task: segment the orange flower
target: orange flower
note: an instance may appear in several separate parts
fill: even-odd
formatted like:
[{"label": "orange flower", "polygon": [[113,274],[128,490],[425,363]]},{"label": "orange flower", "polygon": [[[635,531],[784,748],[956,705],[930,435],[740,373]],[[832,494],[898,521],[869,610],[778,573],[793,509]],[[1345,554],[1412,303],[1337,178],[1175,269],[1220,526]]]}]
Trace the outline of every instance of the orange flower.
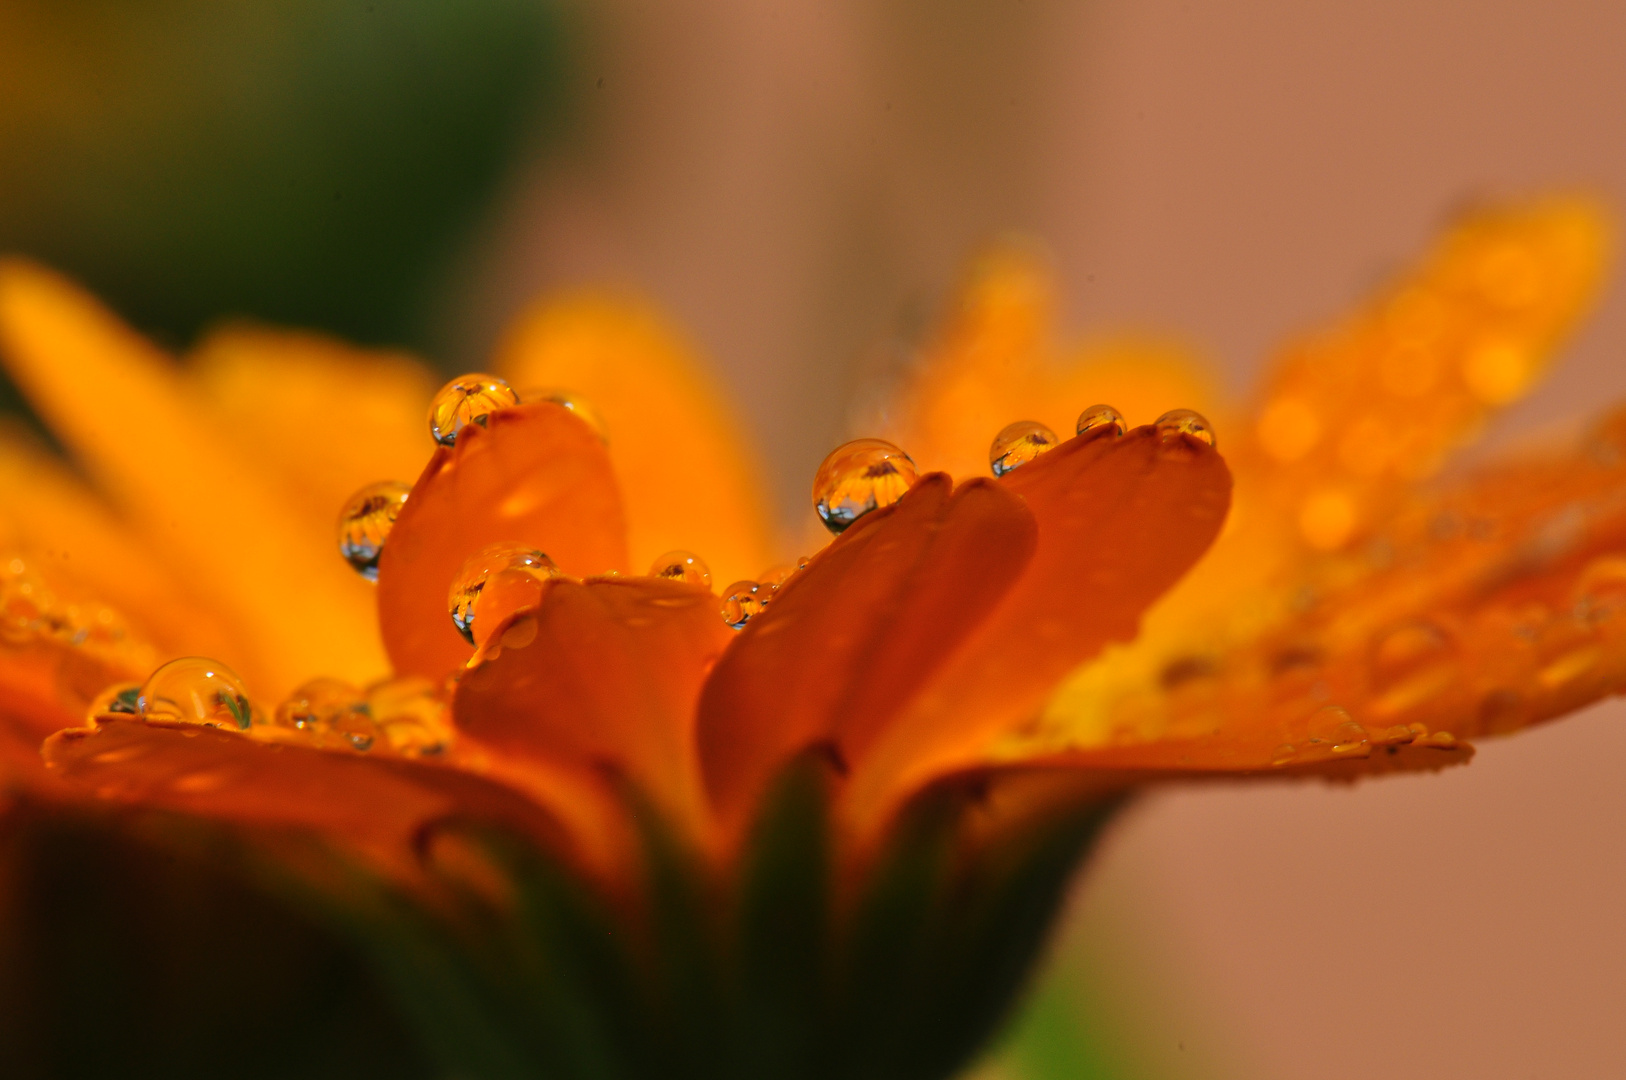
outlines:
[{"label": "orange flower", "polygon": [[[820,513],[843,532],[808,560],[747,578],[777,557],[736,427],[676,335],[635,302],[587,295],[552,301],[526,315],[497,353],[497,379],[448,387],[436,401],[437,448],[421,432],[430,387],[409,359],[360,353],[314,337],[243,328],[218,332],[182,370],[61,278],[22,262],[0,269],[0,345],[17,381],[87,473],[90,485],[16,436],[6,440],[5,648],[0,653],[6,768],[39,799],[157,808],[227,824],[339,907],[367,911],[454,954],[484,924],[502,927],[469,992],[547,984],[594,1015],[631,1011],[637,1038],[539,1048],[517,1031],[576,1031],[559,1001],[492,1016],[485,1065],[434,994],[415,999],[448,1058],[477,1073],[501,1057],[584,1076],[607,1053],[619,1075],[655,1075],[675,1061],[748,1075],[826,1075],[861,1060],[882,1074],[946,1075],[975,1048],[1013,991],[1072,862],[1123,794],[1152,780],[1211,775],[1346,776],[1467,761],[1470,739],[1559,715],[1619,688],[1626,677],[1626,421],[1605,424],[1580,448],[1437,480],[1445,456],[1531,383],[1597,288],[1605,228],[1587,205],[1552,200],[1469,216],[1417,267],[1344,322],[1289,349],[1251,414],[1225,407],[1177,358],[1140,345],[1069,357],[1051,344],[1049,280],[1029,254],[1002,250],[979,264],[922,369],[881,426],[890,440],[838,450],[815,483]],[[416,475],[347,510],[352,571],[332,552],[331,513],[361,484]],[[557,934],[560,926],[631,943],[585,959]],[[180,653],[219,656],[247,680],[210,661],[151,668]],[[345,869],[318,869],[311,841]]]}]

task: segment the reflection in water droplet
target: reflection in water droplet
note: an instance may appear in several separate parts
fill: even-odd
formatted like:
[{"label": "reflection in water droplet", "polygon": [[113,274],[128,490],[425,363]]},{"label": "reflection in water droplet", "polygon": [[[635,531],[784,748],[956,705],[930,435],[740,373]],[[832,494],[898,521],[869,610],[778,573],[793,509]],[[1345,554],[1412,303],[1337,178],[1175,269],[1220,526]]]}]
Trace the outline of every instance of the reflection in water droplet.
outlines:
[{"label": "reflection in water droplet", "polygon": [[560,575],[557,566],[546,554],[523,543],[502,542],[484,547],[467,560],[454,579],[448,593],[448,609],[455,627],[472,646],[481,642],[475,631],[476,615],[481,616],[479,625],[494,627],[510,613],[539,602],[542,584]]},{"label": "reflection in water droplet", "polygon": [[562,406],[591,428],[601,441],[608,443],[609,436],[602,414],[589,402],[574,392],[559,388],[548,388],[532,389],[528,388],[518,396],[525,403],[547,401]]},{"label": "reflection in water droplet", "polygon": [[724,593],[720,608],[723,619],[732,629],[743,629],[751,618],[761,613],[765,606],[764,589],[758,582],[743,580],[732,584]]},{"label": "reflection in water droplet", "polygon": [[323,677],[308,681],[295,690],[275,711],[273,721],[277,726],[304,732],[316,745],[347,747],[364,751],[370,749],[376,737],[377,729],[369,713],[365,696],[355,687],[341,680]]},{"label": "reflection in water droplet", "polygon": [[1211,424],[1200,413],[1187,409],[1176,409],[1165,413],[1154,422],[1154,427],[1159,437],[1166,441],[1182,436],[1205,444],[1212,447],[1217,444]]},{"label": "reflection in water droplet", "polygon": [[1054,432],[1046,426],[1035,421],[1017,421],[1006,426],[995,437],[990,447],[989,456],[990,465],[995,476],[1001,476],[1031,461],[1054,448],[1058,441]]},{"label": "reflection in water droplet", "polygon": [[650,569],[649,576],[671,580],[680,580],[710,589],[711,574],[708,566],[702,559],[690,552],[682,550],[674,550],[666,553],[655,560]]},{"label": "reflection in water droplet", "polygon": [[461,376],[448,382],[436,395],[432,402],[429,415],[430,430],[435,442],[445,446],[455,445],[458,434],[468,424],[486,425],[491,413],[519,404],[518,396],[504,380],[487,374],[474,373]]},{"label": "reflection in water droplet", "polygon": [[137,709],[144,719],[188,723],[245,730],[251,726],[254,714],[242,681],[233,671],[216,661],[200,657],[183,657],[168,662],[157,668],[142,686],[137,698]]},{"label": "reflection in water droplet", "polygon": [[881,439],[858,439],[842,445],[825,458],[815,477],[812,493],[814,507],[824,525],[833,533],[839,534],[867,513],[896,502],[914,485],[918,475],[914,462],[898,447]]},{"label": "reflection in water droplet", "polygon": [[412,489],[407,485],[393,480],[368,485],[351,496],[340,513],[337,526],[340,553],[354,570],[369,581],[377,581],[378,564],[387,538]]},{"label": "reflection in water droplet", "polygon": [[1124,435],[1127,431],[1127,425],[1121,413],[1111,405],[1098,404],[1087,407],[1079,414],[1075,427],[1076,435],[1091,438],[1110,436],[1117,437]]},{"label": "reflection in water droplet", "polygon": [[141,688],[140,684],[130,683],[120,683],[107,687],[95,698],[87,711],[87,720],[94,722],[97,716],[107,714],[138,714],[140,710],[138,704]]}]

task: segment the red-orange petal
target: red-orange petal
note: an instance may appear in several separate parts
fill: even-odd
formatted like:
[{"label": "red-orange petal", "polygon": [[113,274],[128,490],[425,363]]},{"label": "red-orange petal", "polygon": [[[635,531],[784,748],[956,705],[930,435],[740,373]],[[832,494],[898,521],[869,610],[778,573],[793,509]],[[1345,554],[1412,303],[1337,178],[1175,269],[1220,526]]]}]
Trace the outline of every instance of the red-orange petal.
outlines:
[{"label": "red-orange petal", "polygon": [[975,630],[1026,566],[1036,543],[1034,518],[1007,489],[989,479],[972,480],[951,491],[952,480],[939,472],[922,478],[902,500],[861,520],[784,585],[720,661],[702,696],[699,743],[708,791],[726,822],[737,826],[781,763],[809,745],[828,739],[847,761],[937,672],[958,643]]},{"label": "red-orange petal", "polygon": [[1203,442],[1142,427],[1121,438],[1074,439],[1007,475],[1000,483],[1023,498],[1039,523],[1038,548],[1019,580],[984,624],[941,668],[942,673],[897,721],[874,733],[874,744],[857,765],[848,794],[852,812],[859,820],[886,810],[899,796],[935,774],[985,757],[990,739],[1033,718],[1063,676],[1113,642],[1132,639],[1145,609],[1191,567],[1216,537],[1229,509],[1230,475],[1218,453]]},{"label": "red-orange petal", "polygon": [[598,860],[566,817],[581,800],[563,792],[550,806],[531,791],[523,792],[454,766],[415,759],[331,752],[289,744],[261,742],[235,733],[199,727],[161,725],[108,716],[95,729],[71,728],[47,739],[43,751],[50,768],[70,787],[104,800],[171,809],[241,826],[305,830],[395,876],[410,879],[416,874],[415,840],[423,826],[448,818],[479,820],[515,829],[543,846],[588,867]]},{"label": "red-orange petal", "polygon": [[487,545],[507,541],[526,542],[547,553],[565,573],[582,576],[626,568],[626,532],[617,486],[602,442],[588,426],[559,405],[543,402],[493,413],[486,428],[465,428],[454,447],[439,449],[417,482],[386,543],[378,574],[378,611],[385,648],[397,673],[439,678],[453,671],[471,655],[470,646],[460,637],[447,614],[447,594],[455,575],[469,557]]},{"label": "red-orange petal", "polygon": [[584,582],[556,581],[547,586],[539,608],[517,613],[496,630],[482,663],[461,677],[453,702],[455,726],[510,758],[594,769],[604,765],[631,778],[682,820],[697,822],[700,809],[694,734],[695,705],[703,678],[733,635],[718,614],[716,596],[699,587],[655,578],[618,578]]}]

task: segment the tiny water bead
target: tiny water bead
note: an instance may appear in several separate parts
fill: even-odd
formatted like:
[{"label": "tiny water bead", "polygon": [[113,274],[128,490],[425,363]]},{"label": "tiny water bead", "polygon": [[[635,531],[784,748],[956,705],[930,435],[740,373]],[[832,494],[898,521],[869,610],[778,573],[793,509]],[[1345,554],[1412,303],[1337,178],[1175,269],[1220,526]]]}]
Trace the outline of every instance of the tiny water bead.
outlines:
[{"label": "tiny water bead", "polygon": [[340,514],[337,527],[340,553],[354,570],[369,581],[377,581],[379,560],[389,534],[412,489],[407,484],[394,481],[386,481],[366,486],[350,497]]},{"label": "tiny water bead", "polygon": [[385,680],[370,687],[366,695],[367,708],[382,739],[382,745],[397,753],[412,756],[427,756],[441,754],[452,741],[446,696],[429,680],[421,676]]},{"label": "tiny water bead", "polygon": [[868,513],[898,501],[916,482],[918,474],[914,461],[897,446],[880,439],[864,438],[843,444],[826,457],[816,473],[812,494],[815,509],[826,528],[838,535]]},{"label": "tiny water bead", "polygon": [[520,400],[529,403],[545,401],[560,405],[585,423],[604,443],[609,441],[608,432],[602,414],[589,402],[574,392],[559,388],[548,388],[532,389],[528,388],[520,396]]},{"label": "tiny water bead", "polygon": [[674,550],[666,553],[655,560],[651,566],[648,576],[665,579],[682,581],[709,589],[711,581],[711,573],[706,563],[695,554],[682,550]]},{"label": "tiny water bead", "polygon": [[1121,413],[1111,405],[1097,404],[1088,407],[1081,412],[1076,422],[1076,435],[1092,438],[1107,436],[1118,437],[1127,433],[1127,425]]},{"label": "tiny water bead", "polygon": [[437,443],[446,446],[454,446],[460,430],[472,423],[484,427],[491,413],[517,405],[520,398],[505,380],[491,375],[475,373],[461,376],[448,382],[436,395],[432,402],[429,414],[429,425],[432,436]]},{"label": "tiny water bead", "polygon": [[743,629],[751,618],[759,614],[764,610],[770,590],[757,581],[742,580],[733,584],[724,592],[720,610],[725,623],[735,630]]},{"label": "tiny water bead", "polygon": [[242,681],[231,669],[216,661],[201,657],[184,657],[167,662],[154,671],[140,689],[137,699],[137,710],[143,719],[187,723],[247,730],[253,722],[253,711]]},{"label": "tiny water bead", "polygon": [[776,565],[760,573],[756,579],[760,584],[768,589],[770,593],[775,592],[799,570],[802,566],[784,565]]},{"label": "tiny water bead", "polygon": [[1159,437],[1166,441],[1178,436],[1184,436],[1204,443],[1211,447],[1216,446],[1216,440],[1211,424],[1200,414],[1190,409],[1176,409],[1165,413],[1156,420],[1153,426]]},{"label": "tiny water bead", "polygon": [[991,444],[989,452],[990,465],[995,476],[1001,476],[1035,459],[1042,454],[1054,448],[1058,441],[1056,434],[1048,427],[1036,421],[1018,421],[1008,425],[1000,431]]},{"label": "tiny water bead", "polygon": [[377,733],[363,694],[353,686],[339,679],[322,677],[310,680],[294,691],[275,711],[273,721],[276,726],[300,731],[310,736],[320,745],[341,744],[364,752],[372,747]]},{"label": "tiny water bead", "polygon": [[557,566],[546,554],[523,543],[503,542],[485,547],[467,560],[454,579],[448,594],[448,608],[454,626],[470,645],[479,644],[475,630],[476,616],[485,613],[480,625],[495,627],[507,614],[540,601],[542,584],[560,575]]}]

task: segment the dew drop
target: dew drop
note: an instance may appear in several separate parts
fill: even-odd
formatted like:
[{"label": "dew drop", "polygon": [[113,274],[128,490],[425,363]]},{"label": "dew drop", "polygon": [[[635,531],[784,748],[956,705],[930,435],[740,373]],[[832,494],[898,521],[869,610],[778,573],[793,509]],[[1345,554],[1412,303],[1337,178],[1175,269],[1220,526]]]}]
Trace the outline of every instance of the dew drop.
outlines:
[{"label": "dew drop", "polygon": [[453,739],[445,697],[430,680],[419,677],[386,680],[371,686],[366,693],[366,703],[383,745],[397,753],[413,756],[437,755],[443,752]]},{"label": "dew drop", "polygon": [[755,579],[771,593],[776,593],[801,567],[781,564],[769,568],[763,571]]},{"label": "dew drop", "polygon": [[682,581],[710,589],[711,575],[708,565],[698,556],[685,550],[674,550],[666,553],[655,560],[650,569],[649,576],[670,580]]},{"label": "dew drop", "polygon": [[98,716],[109,714],[135,715],[139,713],[138,701],[141,690],[140,684],[132,683],[120,683],[105,688],[93,701],[87,711],[87,719],[93,723]]},{"label": "dew drop", "polygon": [[140,689],[137,699],[137,710],[144,719],[186,723],[246,730],[252,725],[254,714],[242,681],[232,670],[212,659],[198,657],[184,657],[167,662],[154,671]]},{"label": "dew drop", "polygon": [[896,502],[915,484],[918,474],[914,462],[899,448],[885,440],[867,438],[844,443],[825,458],[815,477],[812,494],[815,509],[824,525],[838,535],[866,514]]},{"label": "dew drop", "polygon": [[520,396],[520,400],[529,403],[545,401],[560,405],[585,423],[603,442],[608,443],[608,432],[602,414],[589,402],[578,394],[568,390],[557,388],[526,389]]},{"label": "dew drop", "polygon": [[1111,405],[1097,404],[1088,407],[1081,412],[1077,419],[1075,429],[1077,435],[1092,438],[1107,436],[1119,437],[1127,433],[1127,425],[1121,413]]},{"label": "dew drop", "polygon": [[1217,445],[1211,424],[1200,414],[1190,409],[1176,409],[1165,413],[1154,422],[1154,428],[1161,439],[1167,441],[1182,436],[1201,442],[1211,447]]},{"label": "dew drop", "polygon": [[990,465],[995,476],[1001,476],[1035,459],[1042,454],[1054,448],[1058,440],[1054,432],[1044,425],[1035,421],[1018,421],[1008,425],[1000,431],[991,444],[989,452]]},{"label": "dew drop", "polygon": [[508,614],[539,602],[542,584],[559,576],[558,568],[546,554],[523,543],[502,542],[484,547],[466,561],[454,579],[448,593],[448,609],[455,628],[473,646],[482,642],[475,629],[476,617],[481,616],[479,625],[494,627]]},{"label": "dew drop", "polygon": [[495,376],[476,373],[460,376],[444,385],[432,401],[429,416],[430,433],[438,444],[453,447],[460,431],[470,423],[485,427],[491,413],[519,404],[519,398],[507,382]]},{"label": "dew drop", "polygon": [[407,485],[393,480],[366,486],[350,497],[340,514],[337,525],[339,551],[352,568],[368,581],[377,581],[379,560],[388,536],[412,489]]},{"label": "dew drop", "polygon": [[276,726],[303,732],[317,745],[347,747],[362,751],[370,749],[376,739],[377,731],[363,693],[350,684],[338,679],[323,677],[310,680],[298,688],[275,710],[273,722]]},{"label": "dew drop", "polygon": [[1281,744],[1274,750],[1271,760],[1272,765],[1279,766],[1291,763],[1297,755],[1297,749],[1291,744]]},{"label": "dew drop", "polygon": [[743,629],[751,618],[761,613],[765,607],[764,588],[759,582],[743,580],[733,584],[724,593],[719,609],[726,624],[736,630]]}]

